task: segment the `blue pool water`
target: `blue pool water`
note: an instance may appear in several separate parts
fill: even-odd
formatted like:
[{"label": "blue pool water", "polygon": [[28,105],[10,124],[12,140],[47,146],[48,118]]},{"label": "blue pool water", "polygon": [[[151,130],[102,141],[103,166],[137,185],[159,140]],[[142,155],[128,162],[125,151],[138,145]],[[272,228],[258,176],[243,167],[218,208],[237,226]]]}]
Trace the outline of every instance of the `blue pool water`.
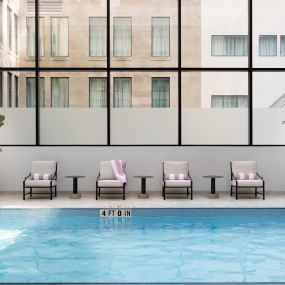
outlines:
[{"label": "blue pool water", "polygon": [[174,210],[170,211],[157,209],[133,210],[131,218],[99,218],[99,210],[45,210],[0,210],[0,283],[11,282],[170,282],[285,282],[285,210],[249,210],[218,210],[196,209]]}]

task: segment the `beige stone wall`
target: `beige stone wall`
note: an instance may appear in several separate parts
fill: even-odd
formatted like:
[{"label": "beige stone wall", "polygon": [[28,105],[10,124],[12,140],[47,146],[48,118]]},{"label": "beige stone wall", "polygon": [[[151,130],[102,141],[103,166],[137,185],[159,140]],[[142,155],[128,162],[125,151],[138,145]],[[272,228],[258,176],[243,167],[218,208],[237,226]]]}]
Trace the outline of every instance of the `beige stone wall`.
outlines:
[{"label": "beige stone wall", "polygon": [[182,75],[182,108],[201,108],[201,79],[202,73],[198,72],[183,72]]},{"label": "beige stone wall", "polygon": [[182,0],[182,13],[181,17],[182,27],[182,67],[201,67],[201,0]]}]

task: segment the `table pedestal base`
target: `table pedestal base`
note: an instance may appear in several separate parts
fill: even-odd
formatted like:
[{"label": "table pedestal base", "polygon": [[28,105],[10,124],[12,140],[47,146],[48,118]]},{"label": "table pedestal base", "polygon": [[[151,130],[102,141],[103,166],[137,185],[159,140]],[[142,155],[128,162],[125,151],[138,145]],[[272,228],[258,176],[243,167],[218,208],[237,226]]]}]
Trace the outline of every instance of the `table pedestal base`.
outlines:
[{"label": "table pedestal base", "polygon": [[139,199],[145,199],[149,198],[149,193],[139,193],[138,196]]},{"label": "table pedestal base", "polygon": [[209,194],[206,196],[210,199],[215,199],[219,198],[219,194],[215,193],[213,194]]},{"label": "table pedestal base", "polygon": [[71,194],[70,195],[70,199],[80,199],[81,197],[81,193],[74,193],[76,194],[73,193]]}]

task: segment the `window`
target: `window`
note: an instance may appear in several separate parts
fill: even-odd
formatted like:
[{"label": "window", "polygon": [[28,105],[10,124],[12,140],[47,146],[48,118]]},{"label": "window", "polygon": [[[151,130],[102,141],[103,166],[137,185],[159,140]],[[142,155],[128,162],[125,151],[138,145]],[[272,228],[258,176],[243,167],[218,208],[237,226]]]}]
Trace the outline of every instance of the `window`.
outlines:
[{"label": "window", "polygon": [[[26,55],[29,56],[35,56],[35,18],[33,17],[29,17],[27,18],[26,19]],[[40,31],[39,38],[39,42],[40,56],[44,56],[44,18],[39,18],[39,25]]]},{"label": "window", "polygon": [[[26,107],[31,108],[35,108],[36,104],[36,81],[34,77],[27,77],[26,80]],[[45,107],[45,97],[44,78],[41,77],[39,82],[40,86],[39,88],[40,98],[40,107]]]},{"label": "window", "polygon": [[107,106],[107,79],[105,78],[89,78],[89,85],[90,91],[89,89],[90,103],[90,107],[93,108],[106,108]]},{"label": "window", "polygon": [[129,17],[114,17],[114,56],[120,56],[122,57],[127,56],[131,56],[132,48],[132,19]]},{"label": "window", "polygon": [[152,78],[152,107],[157,108],[169,108],[170,106],[170,79],[168,78]]},{"label": "window", "polygon": [[168,17],[153,17],[152,20],[152,56],[155,57],[166,57],[170,56],[170,18]]},{"label": "window", "polygon": [[14,93],[15,103],[15,107],[18,108],[19,106],[19,78],[18,76],[14,76]]},{"label": "window", "polygon": [[215,35],[213,36],[212,37],[212,56],[247,56],[248,54],[248,36],[244,35]]},{"label": "window", "polygon": [[131,108],[132,106],[132,79],[130,78],[114,78],[114,93],[113,104],[114,108]]},{"label": "window", "polygon": [[259,38],[259,55],[262,56],[277,56],[277,36],[275,35],[260,35]]},{"label": "window", "polygon": [[12,11],[8,6],[7,8],[7,25],[8,41],[8,46],[10,51],[12,51]]},{"label": "window", "polygon": [[107,40],[107,36],[106,31],[107,33],[106,22],[106,17],[90,17],[89,20],[89,56],[94,56],[101,57],[106,56],[107,50],[107,45],[106,47]]},{"label": "window", "polygon": [[15,54],[18,54],[18,17],[15,13],[14,15],[14,50]]},{"label": "window", "polygon": [[3,0],[0,0],[0,43],[3,43],[3,35],[2,37],[3,30],[2,32],[3,26]]},{"label": "window", "polygon": [[3,72],[0,72],[0,106],[2,109],[3,105]]},{"label": "window", "polygon": [[12,107],[12,75],[9,71],[8,74],[7,83],[8,103],[8,107]]},{"label": "window", "polygon": [[285,35],[281,35],[280,38],[280,54],[281,56],[285,56]]},{"label": "window", "polygon": [[68,56],[69,50],[69,46],[68,48],[69,43],[68,32],[69,34],[68,22],[68,18],[61,17],[63,18],[52,17],[51,20],[52,25],[51,40],[52,49],[51,54],[53,56]]},{"label": "window", "polygon": [[248,96],[244,95],[212,95],[211,98],[211,107],[214,108],[247,108],[248,106]]},{"label": "window", "polygon": [[51,104],[53,108],[68,108],[69,104],[69,79],[67,78],[51,78],[51,94],[52,104]]}]

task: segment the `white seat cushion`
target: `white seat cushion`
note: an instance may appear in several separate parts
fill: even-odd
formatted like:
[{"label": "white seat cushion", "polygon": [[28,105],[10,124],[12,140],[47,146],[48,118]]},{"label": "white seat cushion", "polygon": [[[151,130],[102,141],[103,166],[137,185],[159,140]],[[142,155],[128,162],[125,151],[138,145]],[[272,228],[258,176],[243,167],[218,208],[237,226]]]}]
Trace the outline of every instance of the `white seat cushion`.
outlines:
[{"label": "white seat cushion", "polygon": [[[28,187],[50,187],[50,182],[51,180],[26,180],[25,182],[25,186]],[[55,186],[57,181],[53,180],[52,181],[52,186]]]},{"label": "white seat cushion", "polygon": [[[238,184],[238,186],[245,187],[259,187],[263,186],[263,181],[261,180],[237,180]],[[236,180],[232,180],[231,183],[234,186],[236,186]]]},{"label": "white seat cushion", "polygon": [[165,186],[168,187],[190,187],[191,185],[191,180],[165,180]]},{"label": "white seat cushion", "polygon": [[118,180],[99,180],[98,182],[98,186],[101,187],[123,187],[123,182],[122,182]]}]

